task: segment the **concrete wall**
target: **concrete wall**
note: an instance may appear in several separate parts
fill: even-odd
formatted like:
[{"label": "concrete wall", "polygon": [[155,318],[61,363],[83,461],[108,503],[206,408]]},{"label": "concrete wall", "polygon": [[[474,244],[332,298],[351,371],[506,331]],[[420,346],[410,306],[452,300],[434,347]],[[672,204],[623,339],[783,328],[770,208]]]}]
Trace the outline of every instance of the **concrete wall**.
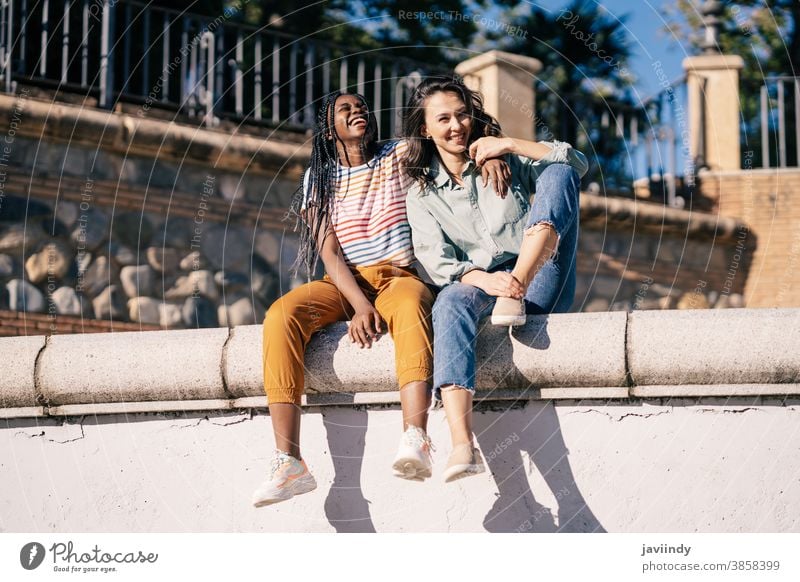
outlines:
[{"label": "concrete wall", "polygon": [[313,340],[307,352],[307,380],[302,435],[303,451],[320,485],[317,491],[283,504],[254,511],[249,496],[267,473],[273,442],[262,386],[261,327],[10,338],[0,339],[6,369],[0,381],[0,531],[615,531],[800,532],[800,310],[728,310],[541,315],[515,331],[486,327],[479,338],[476,438],[491,471],[453,484],[440,482],[450,447],[444,412],[432,411],[429,427],[435,445],[433,478],[422,484],[393,478],[390,467],[401,431],[391,339],[383,338],[370,350],[359,350],[347,341],[344,324],[332,326]]},{"label": "concrete wall", "polygon": [[0,430],[0,531],[9,532],[212,532],[437,532],[454,531],[483,532],[800,532],[800,400],[752,398],[670,400],[530,402],[507,410],[486,410],[475,414],[475,434],[491,472],[445,485],[441,480],[450,444],[443,411],[434,411],[429,424],[434,446],[434,477],[421,484],[392,477],[390,466],[399,439],[401,416],[396,408],[311,407],[303,417],[304,454],[319,484],[316,491],[282,504],[256,510],[249,505],[250,495],[268,470],[272,443],[270,418],[261,411],[230,413],[142,414],[11,421]]}]

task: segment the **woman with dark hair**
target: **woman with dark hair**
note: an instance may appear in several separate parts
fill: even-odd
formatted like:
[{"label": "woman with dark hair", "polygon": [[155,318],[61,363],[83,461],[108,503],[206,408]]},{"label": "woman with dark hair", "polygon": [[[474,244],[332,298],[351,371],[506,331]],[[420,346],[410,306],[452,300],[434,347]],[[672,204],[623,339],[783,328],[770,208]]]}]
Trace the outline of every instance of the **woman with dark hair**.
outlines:
[{"label": "woman with dark hair", "polygon": [[[305,265],[309,276],[320,258],[325,266],[326,277],[295,288],[272,304],[264,319],[264,381],[277,449],[269,477],[252,496],[256,507],[278,502],[315,489],[316,483],[301,456],[299,442],[301,397],[304,387],[304,351],[313,333],[333,322],[350,319],[348,334],[353,342],[369,349],[386,327],[394,339],[404,430],[393,466],[396,477],[419,480],[430,476],[430,443],[426,430],[432,368],[430,310],[434,297],[411,266],[414,258],[404,202],[410,182],[400,166],[408,143],[401,141],[377,143],[377,123],[361,95],[337,92],[328,96],[320,109],[313,138],[311,159],[300,190],[293,203],[300,230],[300,251],[295,268]],[[497,178],[501,161],[484,170]]]},{"label": "woman with dark hair", "polygon": [[[403,135],[410,143],[404,164],[414,183],[407,196],[407,212],[412,231],[414,251],[421,268],[434,284],[441,288],[433,308],[434,348],[433,396],[444,405],[454,447],[443,477],[447,482],[485,470],[471,433],[472,403],[475,387],[475,345],[479,321],[490,314],[493,325],[524,325],[527,313],[567,312],[573,300],[579,215],[579,179],[589,167],[584,156],[564,142],[537,142],[503,137],[498,122],[485,112],[480,95],[466,87],[458,78],[434,77],[421,82],[412,95],[404,113]],[[500,202],[475,179],[475,170],[489,157],[501,157],[509,164],[511,188]]]}]

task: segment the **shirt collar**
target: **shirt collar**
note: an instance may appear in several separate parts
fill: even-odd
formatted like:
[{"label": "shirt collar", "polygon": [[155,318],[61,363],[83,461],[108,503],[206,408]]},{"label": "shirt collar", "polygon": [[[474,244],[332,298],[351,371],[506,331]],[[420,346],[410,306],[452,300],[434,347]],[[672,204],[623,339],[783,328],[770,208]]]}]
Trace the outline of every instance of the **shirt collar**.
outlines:
[{"label": "shirt collar", "polygon": [[[456,184],[441,163],[437,155],[432,159],[431,168],[431,172],[436,188],[441,189],[447,187],[454,188]],[[469,159],[462,173],[462,177],[466,177],[475,171],[477,168],[473,160]]]}]

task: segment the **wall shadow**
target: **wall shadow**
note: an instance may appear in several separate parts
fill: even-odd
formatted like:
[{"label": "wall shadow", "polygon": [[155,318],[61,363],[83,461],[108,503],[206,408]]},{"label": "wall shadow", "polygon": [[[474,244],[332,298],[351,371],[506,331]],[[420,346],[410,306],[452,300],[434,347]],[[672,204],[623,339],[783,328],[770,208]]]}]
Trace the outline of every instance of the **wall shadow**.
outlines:
[{"label": "wall shadow", "polygon": [[[326,432],[334,469],[334,478],[324,504],[325,513],[328,520],[338,533],[372,533],[376,531],[370,515],[369,501],[365,499],[361,486],[361,474],[368,418],[366,409],[346,408],[338,406],[322,406],[320,410]],[[353,395],[339,394],[338,398],[349,397],[351,404],[353,400]]]},{"label": "wall shadow", "polygon": [[[522,407],[495,414],[475,410],[474,418],[474,432],[499,491],[497,498],[482,522],[488,532],[536,533],[547,532],[602,532],[606,531],[588,506],[575,481],[568,458],[568,452],[562,436],[557,414],[551,401],[533,401]],[[535,499],[530,487],[522,457],[524,451],[535,469],[540,474],[558,505],[557,515],[553,515],[550,510]]]}]

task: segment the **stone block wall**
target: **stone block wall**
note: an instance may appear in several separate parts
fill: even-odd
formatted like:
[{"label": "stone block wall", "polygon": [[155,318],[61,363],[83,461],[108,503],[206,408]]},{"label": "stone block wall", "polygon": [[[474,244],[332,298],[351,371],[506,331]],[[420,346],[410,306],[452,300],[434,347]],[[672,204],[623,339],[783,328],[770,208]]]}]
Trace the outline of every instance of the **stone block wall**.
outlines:
[{"label": "stone block wall", "polygon": [[[791,307],[800,306],[800,197],[800,169],[753,169],[747,167],[747,153],[745,153],[745,170],[729,172],[710,172],[701,174],[701,189],[704,195],[716,201],[716,209],[719,215],[737,218],[745,225],[739,234],[742,261],[749,261],[752,265],[744,287],[744,294],[747,305],[751,307]],[[735,272],[739,265],[731,263],[731,271],[736,277],[743,278]]]},{"label": "stone block wall", "polygon": [[[288,272],[297,255],[297,240],[285,215],[309,154],[305,135],[273,133],[258,137],[180,126],[173,123],[43,101],[0,96],[0,197],[0,310],[96,321],[84,329],[112,330],[111,322],[165,328],[233,326],[260,323],[266,309],[275,298],[301,282]],[[727,281],[726,274],[737,253],[732,223],[708,214],[668,209],[661,204],[582,194],[577,291],[573,311],[591,311],[742,306],[743,275]],[[47,333],[46,324],[18,327],[15,318],[0,317],[1,334]]]},{"label": "stone block wall", "polygon": [[[0,214],[0,309],[157,325],[166,329],[259,323],[267,306],[284,290],[294,284],[288,270],[296,255],[296,238],[276,229],[289,227],[280,220],[285,211],[267,210],[260,221],[257,204],[247,201],[238,204],[248,211],[234,222],[225,223],[231,203],[223,198],[216,185],[227,177],[208,174],[197,196],[141,187],[140,192],[125,198],[113,182],[89,179],[81,186],[65,177],[59,181],[71,190],[60,195],[59,185],[46,178],[29,178],[31,190],[39,190],[36,197],[26,198],[18,194],[5,194]],[[9,180],[10,189],[18,192],[19,175]]]},{"label": "stone block wall", "polygon": [[[740,307],[744,306],[743,293],[749,265],[742,255],[739,236],[744,226],[735,220],[708,213],[668,208],[664,204],[583,194],[577,265],[577,288],[573,311],[626,311],[658,309],[694,309]],[[731,276],[731,266],[740,264],[736,276]]]}]

